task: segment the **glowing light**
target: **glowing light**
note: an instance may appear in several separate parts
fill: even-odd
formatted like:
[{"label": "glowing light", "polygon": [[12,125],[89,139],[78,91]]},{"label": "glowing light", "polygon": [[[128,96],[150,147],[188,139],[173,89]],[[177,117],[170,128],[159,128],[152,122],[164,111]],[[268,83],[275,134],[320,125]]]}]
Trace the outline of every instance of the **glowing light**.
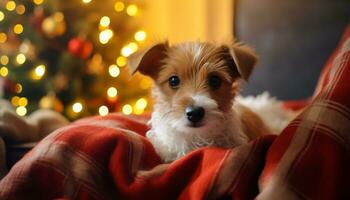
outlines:
[{"label": "glowing light", "polygon": [[132,42],[122,48],[121,53],[123,56],[127,57],[133,53],[138,50],[138,45],[134,42]]},{"label": "glowing light", "polygon": [[60,22],[64,20],[64,14],[61,12],[57,12],[53,15],[53,19],[58,22]]},{"label": "glowing light", "polygon": [[115,3],[114,6],[115,11],[120,12],[124,10],[125,6],[125,4],[123,2],[119,1]]},{"label": "glowing light", "polygon": [[8,11],[12,11],[15,10],[16,6],[16,3],[13,1],[8,1],[6,4],[6,8]]},{"label": "glowing light", "polygon": [[7,35],[4,33],[0,33],[0,43],[5,43],[7,40]]},{"label": "glowing light", "polygon": [[146,99],[144,98],[139,98],[141,99],[137,100],[136,104],[135,104],[138,109],[145,109],[147,107],[147,103],[148,104]]},{"label": "glowing light", "polygon": [[22,15],[24,14],[26,9],[24,5],[22,4],[21,4],[17,6],[16,9],[17,14]]},{"label": "glowing light", "polygon": [[83,3],[87,4],[91,2],[93,0],[82,0]]},{"label": "glowing light", "polygon": [[20,24],[16,24],[13,29],[15,34],[21,34],[23,31],[23,26]]},{"label": "glowing light", "polygon": [[127,61],[126,57],[122,56],[119,56],[116,60],[117,65],[121,67],[122,67],[126,66],[127,62]]},{"label": "glowing light", "polygon": [[79,102],[77,102],[73,104],[72,107],[73,112],[78,113],[80,113],[82,111],[83,107],[83,105]]},{"label": "glowing light", "polygon": [[16,113],[20,116],[25,116],[27,112],[27,109],[23,106],[19,106],[18,108],[17,106]]},{"label": "glowing light", "polygon": [[107,16],[103,16],[100,20],[100,25],[103,27],[108,27],[110,24],[110,18]]},{"label": "glowing light", "polygon": [[17,85],[16,83],[16,93],[21,93],[23,89],[22,85],[18,83]]},{"label": "glowing light", "polygon": [[11,102],[14,107],[15,105],[15,107],[19,105],[19,102],[18,104],[20,97],[16,96],[15,96],[11,98]]},{"label": "glowing light", "polygon": [[126,115],[130,115],[131,114],[133,110],[131,105],[127,104],[122,107],[122,112]]},{"label": "glowing light", "polygon": [[136,52],[138,50],[138,46],[137,43],[133,42],[131,42],[131,44],[130,42],[128,46],[132,49],[133,52]]},{"label": "glowing light", "polygon": [[3,12],[1,10],[0,13],[0,21],[3,21],[5,18],[5,16]]},{"label": "glowing light", "polygon": [[130,16],[135,16],[136,15],[138,11],[138,7],[136,5],[132,4],[128,6],[126,10],[127,14]]},{"label": "glowing light", "polygon": [[145,89],[143,90],[149,89],[152,85],[152,81],[148,78],[146,77],[144,78],[140,81],[140,85],[141,89]]},{"label": "glowing light", "polygon": [[102,116],[104,116],[108,114],[109,112],[109,111],[108,107],[103,105],[104,106],[100,106],[99,109],[99,114]]},{"label": "glowing light", "polygon": [[43,0],[33,0],[34,4],[39,5],[43,3],[45,1]]},{"label": "glowing light", "polygon": [[19,106],[23,106],[23,107],[27,106],[28,102],[28,99],[24,97],[23,97],[19,99],[18,104]]},{"label": "glowing light", "polygon": [[139,31],[137,31],[134,36],[135,40],[141,42],[145,40],[147,36],[145,31],[141,30]]},{"label": "glowing light", "polygon": [[0,68],[0,76],[6,77],[8,75],[8,71],[7,67],[4,66]]},{"label": "glowing light", "polygon": [[32,73],[32,78],[35,80],[40,80],[44,75],[46,71],[46,66],[44,65],[40,65],[36,67],[33,74]]},{"label": "glowing light", "polygon": [[25,55],[21,53],[17,55],[16,58],[16,62],[21,65],[25,63],[26,59]]},{"label": "glowing light", "polygon": [[0,57],[0,63],[3,65],[7,65],[9,63],[9,59],[8,56],[4,55]]},{"label": "glowing light", "polygon": [[118,77],[120,73],[120,70],[117,65],[112,65],[110,66],[109,67],[109,72],[110,76],[114,77]]},{"label": "glowing light", "polygon": [[110,87],[109,89],[108,87],[107,93],[108,97],[113,98],[115,98],[116,97],[118,92],[116,88],[114,87]]},{"label": "glowing light", "polygon": [[110,29],[105,29],[107,30],[103,30],[101,33],[100,31],[99,38],[101,44],[107,44],[113,36],[114,34],[112,30]]}]

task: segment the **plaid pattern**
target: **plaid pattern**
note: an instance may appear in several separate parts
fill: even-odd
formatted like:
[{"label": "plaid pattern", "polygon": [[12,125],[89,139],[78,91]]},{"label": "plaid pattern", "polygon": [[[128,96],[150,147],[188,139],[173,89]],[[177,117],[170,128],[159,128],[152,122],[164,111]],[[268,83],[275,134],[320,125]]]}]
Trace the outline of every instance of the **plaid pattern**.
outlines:
[{"label": "plaid pattern", "polygon": [[[10,173],[0,181],[0,199],[158,199],[282,199],[350,199],[350,191],[346,189],[350,183],[350,94],[350,42],[343,38],[344,45],[338,48],[337,53],[327,65],[323,72],[314,99],[299,116],[278,136],[265,136],[233,149],[209,148],[202,148],[170,164],[161,164],[160,159],[149,142],[144,136],[148,129],[146,122],[149,116],[137,117],[126,117],[119,114],[111,114],[104,117],[94,117],[81,120],[54,132],[43,140],[11,169]],[[350,26],[346,34],[350,35]]]}]

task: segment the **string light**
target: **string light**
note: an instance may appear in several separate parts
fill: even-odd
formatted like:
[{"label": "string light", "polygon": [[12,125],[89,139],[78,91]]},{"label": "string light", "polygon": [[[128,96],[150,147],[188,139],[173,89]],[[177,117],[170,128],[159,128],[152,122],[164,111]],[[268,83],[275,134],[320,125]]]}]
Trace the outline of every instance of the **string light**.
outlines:
[{"label": "string light", "polygon": [[126,57],[122,56],[119,56],[116,60],[117,65],[121,67],[122,67],[126,66],[127,62],[127,61]]},{"label": "string light", "polygon": [[8,56],[4,55],[0,57],[0,63],[3,65],[7,65],[9,63],[9,59]]},{"label": "string light", "polygon": [[115,11],[120,12],[124,10],[125,6],[125,4],[123,2],[119,1],[117,1],[114,5],[114,7]]},{"label": "string light", "polygon": [[126,115],[130,115],[131,114],[133,110],[131,105],[127,104],[122,107],[122,112]]},{"label": "string light", "polygon": [[109,112],[109,111],[108,107],[103,105],[104,106],[100,106],[99,109],[99,114],[102,116],[104,116],[108,114]]},{"label": "string light", "polygon": [[138,31],[137,31],[134,36],[135,40],[139,42],[141,42],[145,40],[147,35],[146,36],[146,32],[142,30]]},{"label": "string light", "polygon": [[100,25],[103,27],[108,27],[110,24],[110,18],[107,16],[103,16],[100,20]]},{"label": "string light", "polygon": [[4,33],[0,33],[0,43],[5,43],[7,40],[7,35]]},{"label": "string light", "polygon": [[24,14],[26,9],[24,5],[22,4],[21,4],[17,6],[16,9],[16,13],[20,15],[23,15]]},{"label": "string light", "polygon": [[6,8],[8,11],[12,11],[15,10],[16,6],[16,3],[13,1],[8,1],[6,4]]},{"label": "string light", "polygon": [[114,34],[112,30],[111,29],[108,29],[101,31],[99,35],[99,39],[101,44],[107,44],[113,36]]},{"label": "string light", "polygon": [[117,96],[118,92],[116,88],[114,87],[109,87],[107,91],[107,93],[108,97],[113,98],[115,98]]},{"label": "string light", "polygon": [[19,106],[18,108],[17,106],[16,113],[20,116],[25,116],[27,112],[27,109],[23,106]]},{"label": "string light", "polygon": [[32,74],[32,78],[35,80],[40,80],[44,75],[46,71],[46,66],[44,65],[41,65],[37,66]]},{"label": "string light", "polygon": [[120,73],[120,70],[117,65],[111,65],[109,68],[109,72],[110,76],[114,77],[118,77]]},{"label": "string light", "polygon": [[136,15],[138,11],[138,7],[134,4],[132,4],[128,6],[126,11],[129,16],[135,16]]},{"label": "string light", "polygon": [[19,99],[18,104],[19,106],[23,106],[23,107],[27,106],[28,102],[28,99],[24,97],[23,97]]},{"label": "string light", "polygon": [[25,55],[21,53],[16,56],[16,60],[17,64],[21,65],[25,63],[26,59]]},{"label": "string light", "polygon": [[1,10],[0,12],[0,21],[3,21],[5,19],[5,15]]},{"label": "string light", "polygon": [[87,4],[91,2],[93,0],[82,0],[83,3]]},{"label": "string light", "polygon": [[21,34],[23,31],[23,26],[21,24],[17,24],[13,27],[15,28],[13,29],[15,34]]},{"label": "string light", "polygon": [[83,106],[82,103],[78,102],[77,102],[73,104],[72,107],[73,112],[78,113],[79,113],[83,110]]},{"label": "string light", "polygon": [[8,71],[7,67],[4,66],[0,68],[0,76],[6,77],[8,75]]},{"label": "string light", "polygon": [[39,5],[40,5],[45,1],[43,0],[33,0],[34,4]]}]

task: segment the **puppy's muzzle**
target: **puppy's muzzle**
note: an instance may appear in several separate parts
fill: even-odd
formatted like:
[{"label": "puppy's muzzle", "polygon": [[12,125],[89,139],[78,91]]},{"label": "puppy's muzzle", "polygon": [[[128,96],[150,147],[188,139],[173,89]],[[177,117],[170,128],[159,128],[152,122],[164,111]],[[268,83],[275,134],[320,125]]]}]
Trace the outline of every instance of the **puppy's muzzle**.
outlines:
[{"label": "puppy's muzzle", "polygon": [[205,112],[204,108],[203,107],[195,106],[188,106],[185,110],[187,118],[190,122],[191,122],[192,126],[197,126],[200,121],[204,118]]}]

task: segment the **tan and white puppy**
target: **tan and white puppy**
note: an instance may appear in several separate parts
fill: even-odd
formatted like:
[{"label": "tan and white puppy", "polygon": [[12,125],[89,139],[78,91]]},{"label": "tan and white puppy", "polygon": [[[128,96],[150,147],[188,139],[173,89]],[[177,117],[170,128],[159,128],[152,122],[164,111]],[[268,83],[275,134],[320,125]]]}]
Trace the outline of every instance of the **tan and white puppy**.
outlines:
[{"label": "tan and white puppy", "polygon": [[243,144],[258,136],[271,133],[260,118],[248,108],[234,101],[239,89],[240,81],[248,79],[257,61],[257,57],[249,47],[238,43],[227,45],[216,45],[211,43],[189,42],[170,46],[167,42],[155,45],[143,52],[130,57],[129,64],[133,73],[137,71],[152,78],[154,82],[153,94],[155,99],[155,104],[150,122],[151,130],[146,134],[154,146],[157,152],[165,162],[177,159],[195,149],[205,146],[214,146],[230,148]]}]

